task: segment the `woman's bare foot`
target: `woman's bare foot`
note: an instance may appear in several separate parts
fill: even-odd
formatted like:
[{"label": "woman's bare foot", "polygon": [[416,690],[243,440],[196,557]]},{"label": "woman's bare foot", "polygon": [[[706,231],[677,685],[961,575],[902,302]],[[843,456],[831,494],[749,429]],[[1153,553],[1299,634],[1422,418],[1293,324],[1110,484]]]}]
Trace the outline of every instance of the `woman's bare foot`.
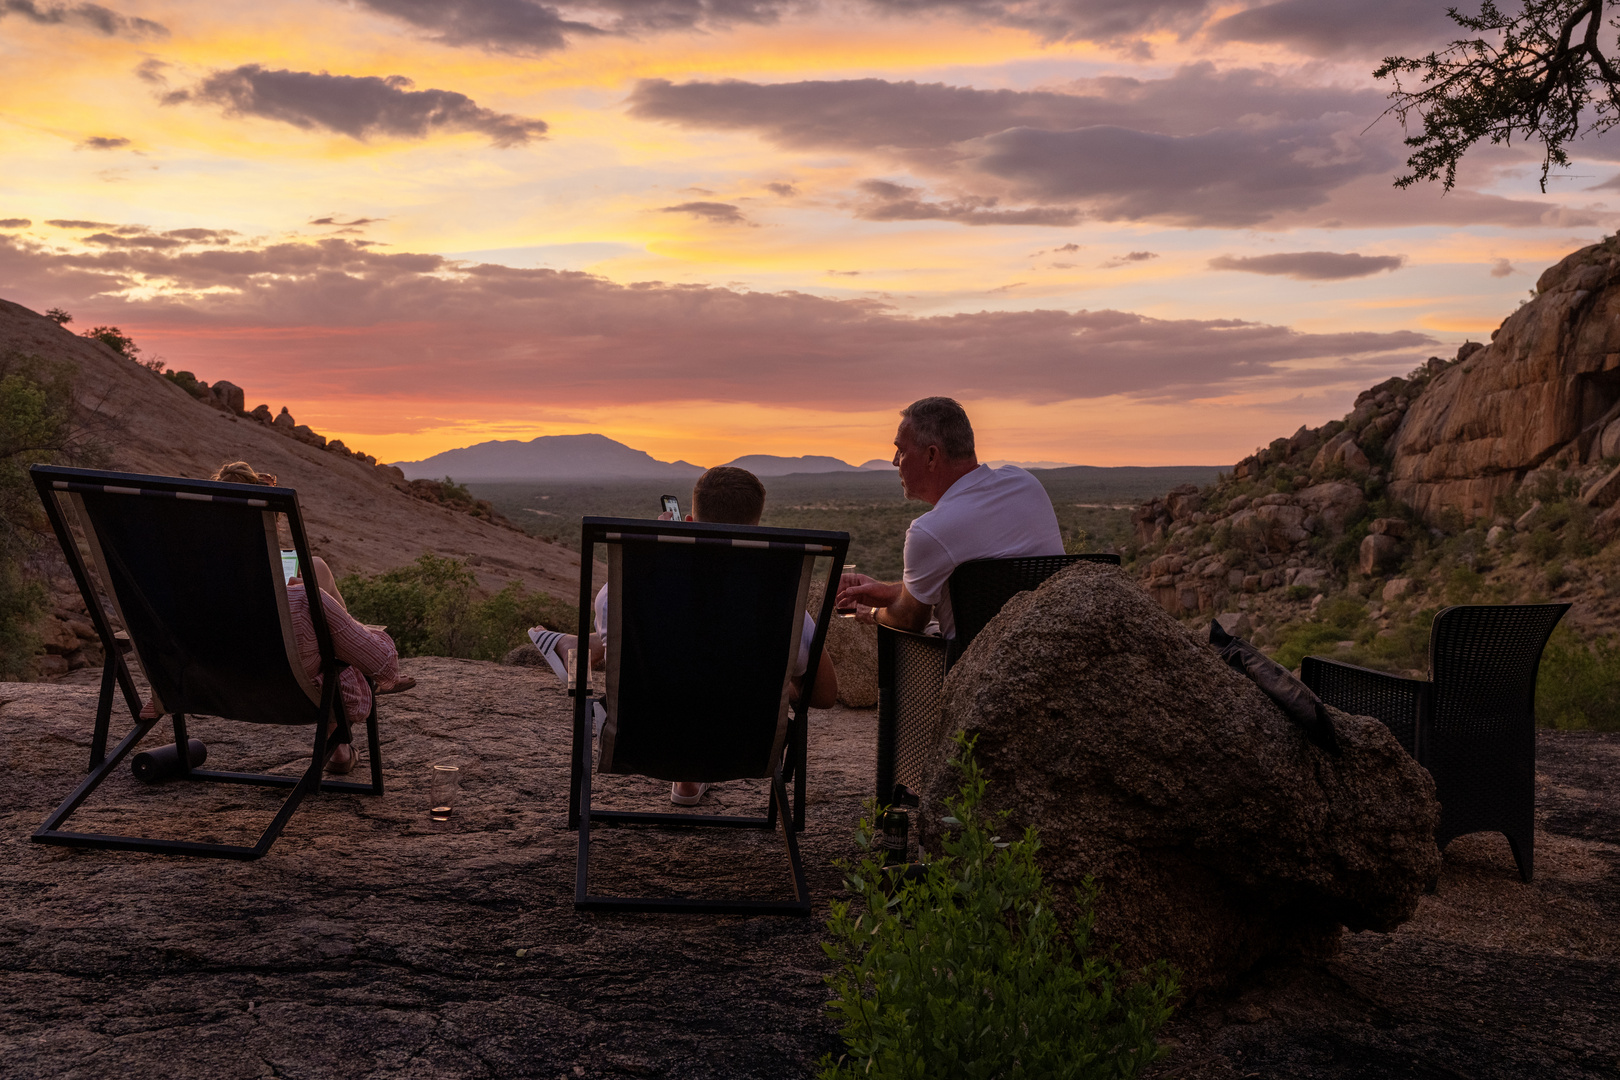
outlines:
[{"label": "woman's bare foot", "polygon": [[351,743],[338,743],[333,745],[326,762],[325,771],[332,774],[345,775],[352,771],[357,761],[357,752]]}]

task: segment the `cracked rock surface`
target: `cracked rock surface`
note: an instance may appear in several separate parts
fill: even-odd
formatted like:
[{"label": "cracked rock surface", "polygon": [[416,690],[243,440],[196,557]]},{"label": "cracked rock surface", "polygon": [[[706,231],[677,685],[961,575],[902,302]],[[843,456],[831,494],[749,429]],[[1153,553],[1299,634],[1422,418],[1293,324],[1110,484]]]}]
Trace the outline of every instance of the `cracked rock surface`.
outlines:
[{"label": "cracked rock surface", "polygon": [[[306,798],[266,857],[249,863],[30,844],[28,836],[83,775],[94,718],[95,688],[0,683],[6,799],[0,852],[0,1074],[12,1076],[319,1077],[806,1076],[838,1040],[825,1018],[821,926],[840,879],[830,860],[850,855],[861,799],[869,795],[875,750],[872,713],[837,710],[812,714],[807,827],[801,841],[817,911],[811,919],[575,913],[575,834],[566,829],[570,702],[549,672],[438,658],[406,660],[417,689],[379,699],[386,795],[318,794]],[[592,891],[791,895],[781,835],[741,830],[658,831],[604,828],[592,850]],[[143,788],[121,767],[68,823],[73,829],[250,843],[272,816],[280,796],[264,788],[176,783]],[[209,768],[293,771],[313,729],[271,729],[198,717],[189,730],[209,746]],[[599,777],[595,804],[670,811],[667,784]],[[461,802],[445,827],[427,820],[427,773],[436,761],[461,765]],[[702,809],[748,815],[764,810],[765,784],[735,781],[713,788]],[[115,712],[115,737],[129,727]]]},{"label": "cracked rock surface", "polygon": [[[811,920],[580,914],[573,912],[574,835],[564,828],[569,711],[549,671],[422,657],[404,662],[419,686],[380,702],[387,796],[313,795],[265,858],[248,864],[32,845],[26,838],[83,773],[93,719],[94,687],[0,683],[0,749],[7,800],[0,807],[0,1077],[539,1077],[809,1077],[839,1042],[826,1016],[821,923],[840,886],[830,860],[853,855],[852,829],[871,787],[875,745],[871,710],[812,713],[808,828],[802,842],[816,908]],[[1166,1033],[1172,1054],[1154,1070],[1160,1078],[1611,1077],[1620,1072],[1620,758],[1620,734],[1539,733],[1536,881],[1522,885],[1500,836],[1461,837],[1447,848],[1438,887],[1394,933],[1345,934],[1332,961],[1262,969],[1228,991],[1187,1002]],[[591,881],[598,890],[786,890],[786,860],[776,837],[729,830],[694,834],[606,829],[599,835]],[[270,819],[277,796],[262,789],[172,785],[143,789],[121,772],[73,820],[74,825],[191,838],[248,839]],[[211,767],[295,768],[305,735],[201,719],[191,731],[208,742]],[[464,767],[462,800],[450,827],[432,828],[425,815],[428,765],[448,760]],[[668,787],[609,778],[595,785],[599,804],[666,808]],[[764,797],[747,784],[720,785],[703,809],[753,813]]]}]

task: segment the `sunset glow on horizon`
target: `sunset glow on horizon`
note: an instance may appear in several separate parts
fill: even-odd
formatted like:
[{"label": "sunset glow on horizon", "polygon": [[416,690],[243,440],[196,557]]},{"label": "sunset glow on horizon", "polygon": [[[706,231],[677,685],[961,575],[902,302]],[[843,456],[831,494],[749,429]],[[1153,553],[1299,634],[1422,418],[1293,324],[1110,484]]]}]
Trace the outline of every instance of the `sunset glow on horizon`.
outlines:
[{"label": "sunset glow on horizon", "polygon": [[113,323],[174,368],[241,384],[248,396],[384,461],[415,459],[474,442],[595,431],[664,459],[712,465],[746,454],[830,454],[855,464],[887,455],[897,410],[920,395],[953,394],[969,406],[983,458],[1139,465],[1230,463],[1271,438],[1342,415],[1360,389],[1490,334],[1554,260],[1615,230],[1616,143],[1588,140],[1541,193],[1536,147],[1480,147],[1452,190],[1392,187],[1407,153],[1372,70],[1385,55],[1423,53],[1456,36],[1442,0],[1142,0],[595,0],[554,5],[533,0],[292,0],[276,4],[171,0],[0,0],[0,299],[73,313],[72,331]]}]

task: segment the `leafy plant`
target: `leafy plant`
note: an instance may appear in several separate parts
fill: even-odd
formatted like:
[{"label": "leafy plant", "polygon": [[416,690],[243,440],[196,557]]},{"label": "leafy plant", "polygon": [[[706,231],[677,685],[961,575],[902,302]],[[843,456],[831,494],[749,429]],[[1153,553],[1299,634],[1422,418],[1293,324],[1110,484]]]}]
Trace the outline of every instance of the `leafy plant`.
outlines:
[{"label": "leafy plant", "polygon": [[98,326],[83,332],[80,336],[101,342],[121,355],[131,359],[137,359],[141,350],[132,337],[124,334],[117,326]]},{"label": "leafy plant", "polygon": [[[839,969],[827,978],[837,995],[828,1008],[839,1020],[848,1052],[838,1060],[824,1059],[821,1078],[964,1080],[983,1078],[1129,1078],[1163,1054],[1154,1036],[1169,1017],[1178,989],[1175,975],[1163,962],[1127,973],[1091,942],[1097,888],[1089,879],[1076,896],[1079,912],[1070,930],[1062,929],[1035,858],[1039,845],[1036,829],[1027,828],[1019,839],[1004,842],[996,832],[1007,816],[980,810],[987,784],[972,757],[972,741],[959,736],[960,794],[948,802],[941,856],[927,863],[921,878],[901,881],[894,890],[878,858],[865,857],[846,879],[856,901],[833,904],[828,926],[833,939],[823,947]],[[874,827],[863,819],[857,839],[870,849]]]},{"label": "leafy plant", "polygon": [[50,362],[35,356],[12,352],[0,355],[0,678],[15,679],[27,676],[40,641],[30,627],[42,612],[47,594],[37,582],[27,580],[22,572],[23,562],[38,546],[44,528],[42,507],[26,471],[30,464],[98,460],[101,447],[87,437],[84,425],[75,414],[72,390],[75,370],[71,365]]},{"label": "leafy plant", "polygon": [[1543,654],[1537,680],[1536,713],[1539,725],[1568,729],[1620,730],[1620,644],[1607,637],[1599,637],[1584,642],[1572,628],[1560,626],[1552,635]]},{"label": "leafy plant", "polygon": [[480,596],[475,577],[460,560],[425,553],[412,564],[372,576],[350,574],[338,583],[352,615],[363,622],[386,625],[402,656],[435,655],[495,661],[524,641],[527,627],[538,624],[572,633],[578,618],[574,609],[544,593],[532,593],[516,582],[490,596]]}]

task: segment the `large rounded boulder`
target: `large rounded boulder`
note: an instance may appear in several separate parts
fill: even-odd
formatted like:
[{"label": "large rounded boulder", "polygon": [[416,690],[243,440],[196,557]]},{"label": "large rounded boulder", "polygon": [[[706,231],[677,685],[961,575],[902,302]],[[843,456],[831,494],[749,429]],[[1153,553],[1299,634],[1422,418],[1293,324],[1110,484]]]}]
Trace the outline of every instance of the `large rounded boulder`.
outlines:
[{"label": "large rounded boulder", "polygon": [[[1082,562],[1010,601],[954,666],[944,689],[944,729],[976,737],[975,755],[989,780],[988,808],[1010,811],[1011,826],[1039,828],[1043,873],[1062,901],[1089,875],[1101,886],[1096,932],[1132,964],[1165,958],[1180,969],[1189,988],[1216,986],[1271,955],[1332,953],[1341,929],[1389,931],[1410,917],[1439,872],[1440,855],[1432,839],[1439,812],[1432,781],[1377,720],[1330,711],[1340,747],[1336,756],[1315,746],[1252,681],[1226,665],[1117,568]],[[945,744],[925,784],[923,837],[937,836],[944,801],[958,786]]]}]

